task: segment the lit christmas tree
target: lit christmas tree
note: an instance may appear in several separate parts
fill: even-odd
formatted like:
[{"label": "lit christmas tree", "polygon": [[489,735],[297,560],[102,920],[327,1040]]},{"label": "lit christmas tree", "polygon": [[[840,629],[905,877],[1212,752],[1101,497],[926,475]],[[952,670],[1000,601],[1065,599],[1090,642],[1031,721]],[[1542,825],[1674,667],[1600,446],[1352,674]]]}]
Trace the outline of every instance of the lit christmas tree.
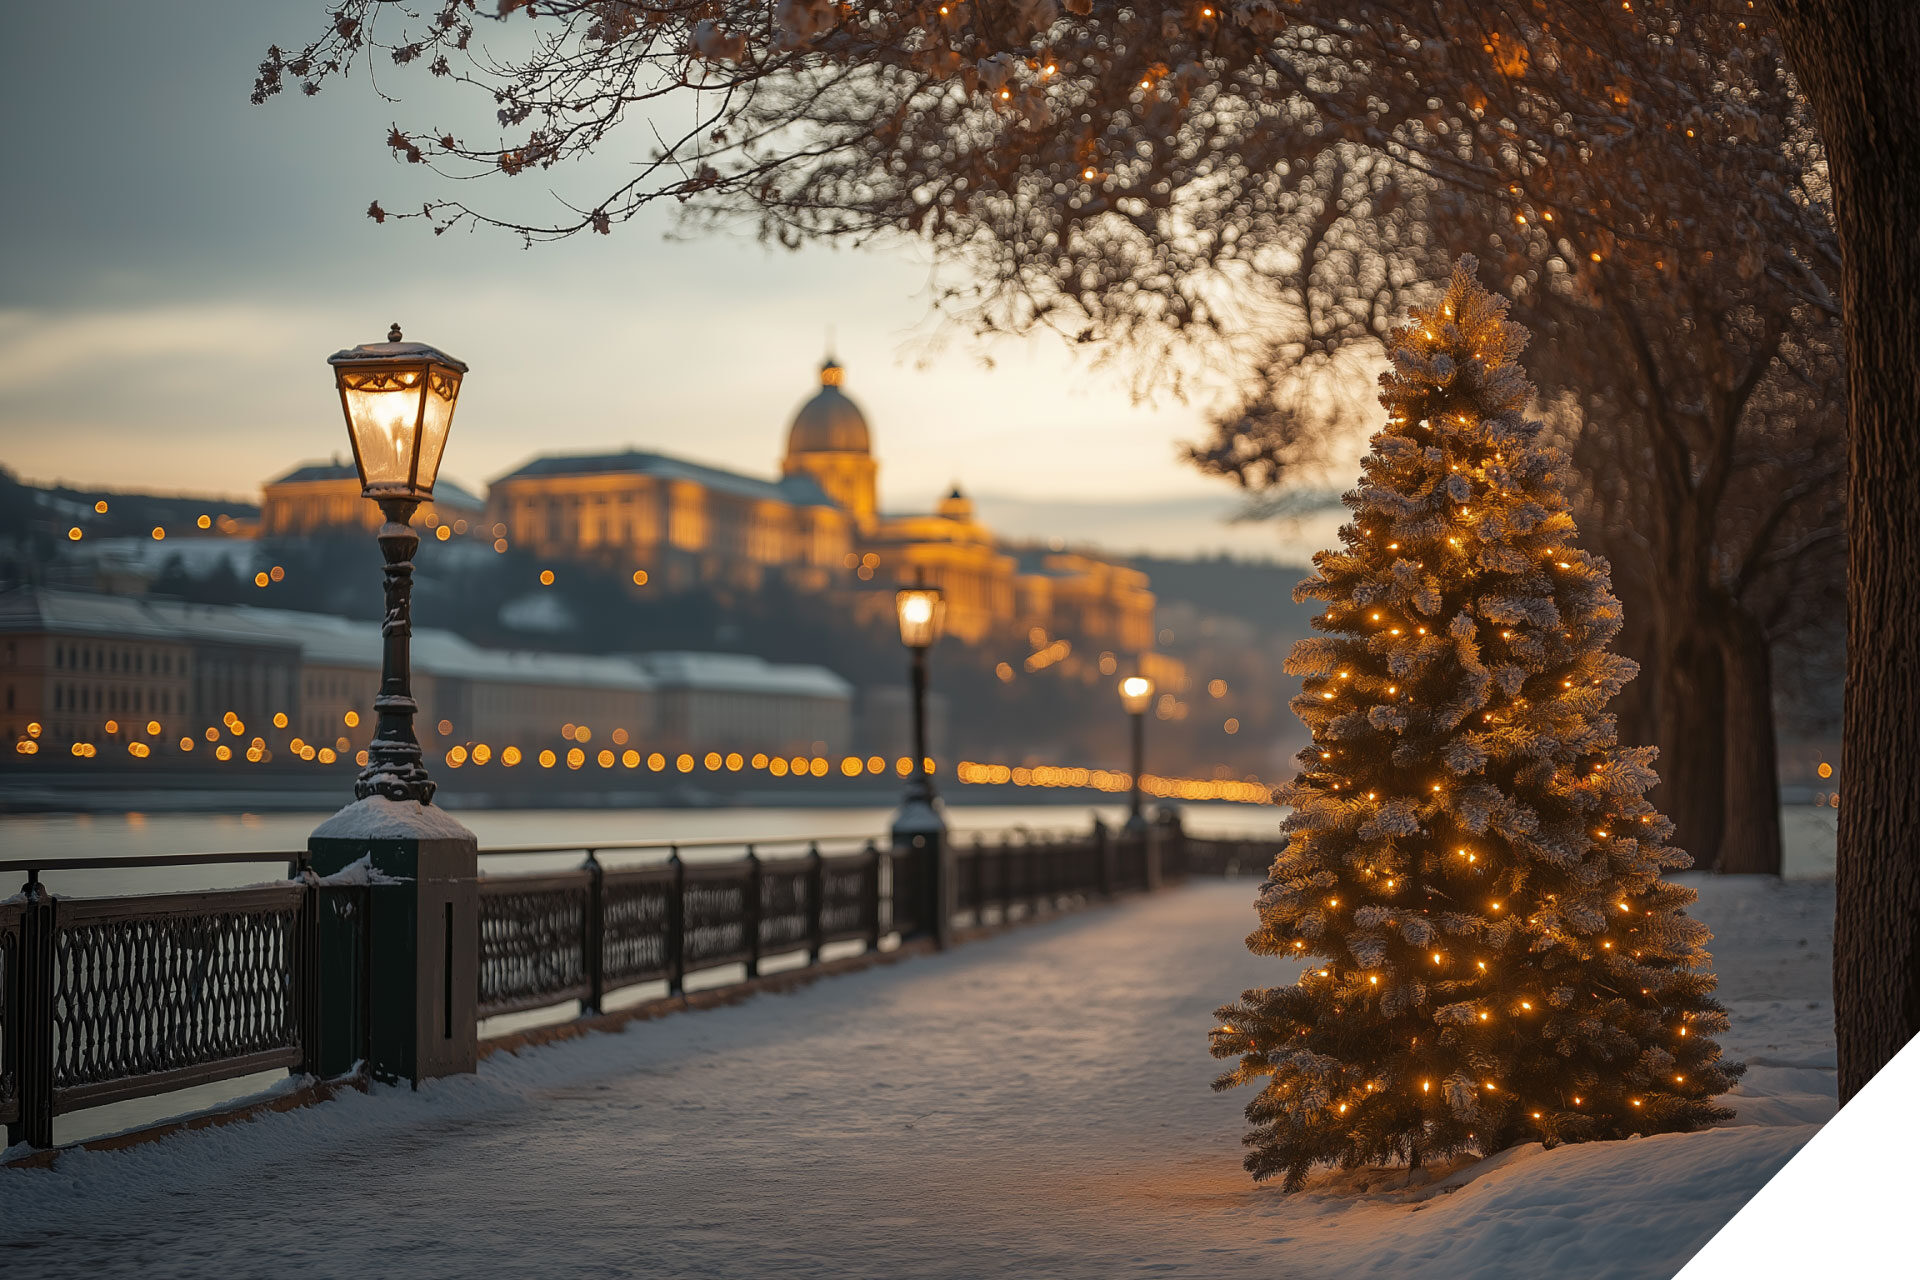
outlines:
[{"label": "lit christmas tree", "polygon": [[1561,477],[1568,463],[1521,414],[1532,390],[1515,360],[1527,336],[1461,258],[1444,297],[1393,336],[1382,398],[1390,423],[1372,442],[1340,549],[1321,553],[1295,598],[1326,601],[1315,636],[1295,646],[1287,670],[1305,678],[1294,707],[1314,738],[1286,795],[1288,840],[1261,892],[1253,952],[1307,962],[1295,985],[1246,992],[1212,1035],[1214,1056],[1239,1060],[1215,1087],[1257,1083],[1246,1168],[1296,1189],[1315,1164],[1420,1163],[1450,1154],[1702,1128],[1731,1114],[1713,1102],[1740,1073],[1710,1036],[1726,1027],[1705,948],[1710,932],[1683,911],[1696,895],[1660,877],[1691,862],[1643,794],[1656,783],[1652,749],[1620,747],[1608,704],[1637,668],[1608,649],[1622,622],[1604,561],[1579,551]]}]

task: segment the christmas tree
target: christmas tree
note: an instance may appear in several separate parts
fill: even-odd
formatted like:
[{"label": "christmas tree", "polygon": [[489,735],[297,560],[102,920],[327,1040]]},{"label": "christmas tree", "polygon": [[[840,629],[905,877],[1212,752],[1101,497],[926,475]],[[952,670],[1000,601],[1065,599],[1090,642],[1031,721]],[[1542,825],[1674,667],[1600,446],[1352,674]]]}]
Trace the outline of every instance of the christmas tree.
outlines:
[{"label": "christmas tree", "polygon": [[1212,1035],[1214,1056],[1239,1060],[1215,1088],[1255,1083],[1246,1166],[1258,1179],[1283,1174],[1291,1191],[1315,1164],[1421,1163],[1450,1154],[1698,1129],[1732,1114],[1713,1101],[1744,1068],[1723,1061],[1711,1034],[1726,1029],[1701,924],[1684,914],[1695,893],[1661,878],[1691,864],[1643,793],[1656,784],[1652,749],[1621,747],[1608,703],[1638,668],[1608,649],[1622,622],[1605,561],[1579,551],[1562,479],[1568,463],[1522,415],[1532,389],[1515,360],[1527,336],[1461,258],[1443,298],[1393,335],[1382,385],[1389,425],[1372,440],[1339,549],[1321,553],[1295,598],[1326,601],[1315,636],[1295,645],[1287,669],[1305,680],[1293,706],[1314,737],[1285,796],[1287,842],[1261,891],[1251,950],[1307,965],[1294,985],[1245,992]]}]

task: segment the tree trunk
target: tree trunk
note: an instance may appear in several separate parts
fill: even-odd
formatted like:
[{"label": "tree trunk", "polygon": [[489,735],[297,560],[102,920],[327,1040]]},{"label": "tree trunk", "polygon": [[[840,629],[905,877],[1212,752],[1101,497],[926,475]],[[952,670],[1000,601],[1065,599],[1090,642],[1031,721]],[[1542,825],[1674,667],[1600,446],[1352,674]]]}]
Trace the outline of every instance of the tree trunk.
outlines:
[{"label": "tree trunk", "polygon": [[[1660,810],[1676,824],[1675,844],[1692,855],[1696,869],[1714,869],[1718,864],[1725,819],[1725,714],[1724,681],[1718,649],[1710,636],[1701,635],[1698,616],[1681,620],[1681,626],[1662,626],[1659,633],[1663,651],[1660,664],[1661,688],[1657,706],[1659,724],[1657,769],[1662,783],[1653,797]],[[1663,609],[1678,615],[1670,603],[1663,603]]]},{"label": "tree trunk", "polygon": [[1920,5],[1910,0],[1774,0],[1786,53],[1816,112],[1832,180],[1842,273],[1850,403],[1847,680],[1843,742],[1845,768],[1836,876],[1835,986],[1840,1099],[1847,1101],[1920,1030],[1920,715],[1920,74]]},{"label": "tree trunk", "polygon": [[1782,857],[1778,775],[1770,643],[1762,628],[1730,600],[1723,605],[1716,622],[1725,678],[1725,826],[1716,870],[1726,874],[1781,875]]}]

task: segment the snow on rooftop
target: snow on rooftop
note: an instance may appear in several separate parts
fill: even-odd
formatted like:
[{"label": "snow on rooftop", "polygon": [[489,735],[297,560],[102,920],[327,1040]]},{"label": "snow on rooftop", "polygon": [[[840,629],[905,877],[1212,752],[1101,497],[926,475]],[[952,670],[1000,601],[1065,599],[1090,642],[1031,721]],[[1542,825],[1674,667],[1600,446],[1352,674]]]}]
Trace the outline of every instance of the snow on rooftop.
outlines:
[{"label": "snow on rooftop", "polygon": [[[49,631],[299,648],[304,664],[377,670],[381,667],[383,643],[379,623],[257,606],[198,605],[146,598],[39,589],[0,593],[0,629],[32,622]],[[413,669],[429,675],[524,685],[561,685],[643,691],[662,687],[848,700],[853,687],[838,675],[820,666],[772,663],[751,655],[689,652],[603,656],[481,648],[451,631],[417,627],[412,636]]]},{"label": "snow on rooftop", "polygon": [[661,688],[674,688],[819,696],[823,698],[851,698],[853,685],[826,668],[813,665],[775,664],[754,655],[676,651],[635,654],[633,660],[649,673]]}]

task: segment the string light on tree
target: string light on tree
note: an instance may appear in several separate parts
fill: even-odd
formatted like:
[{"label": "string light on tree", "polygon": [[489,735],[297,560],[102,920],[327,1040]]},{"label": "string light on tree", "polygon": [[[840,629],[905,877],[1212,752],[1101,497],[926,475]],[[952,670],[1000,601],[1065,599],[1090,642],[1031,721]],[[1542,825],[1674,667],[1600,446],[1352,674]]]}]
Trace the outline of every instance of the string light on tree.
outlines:
[{"label": "string light on tree", "polygon": [[[1382,398],[1390,425],[1373,440],[1340,547],[1320,554],[1295,599],[1325,601],[1315,637],[1296,644],[1287,666],[1304,684],[1292,706],[1314,735],[1294,783],[1279,790],[1289,842],[1274,863],[1249,945],[1256,953],[1308,959],[1318,979],[1254,992],[1220,1011],[1212,1052],[1236,1063],[1215,1086],[1255,1085],[1246,1167],[1296,1189],[1313,1166],[1403,1159],[1414,1165],[1450,1154],[1702,1128],[1731,1114],[1713,1101],[1740,1074],[1710,1037],[1726,1027],[1708,964],[1706,929],[1684,913],[1694,894],[1661,878],[1690,860],[1667,843],[1672,827],[1643,797],[1657,780],[1650,749],[1621,747],[1606,703],[1635,675],[1634,664],[1608,650],[1621,622],[1604,562],[1578,552],[1562,479],[1568,464],[1520,413],[1532,391],[1515,361],[1526,336],[1462,258],[1440,303],[1394,335]],[[1387,1083],[1329,1122],[1327,1080],[1344,1073]]]}]

